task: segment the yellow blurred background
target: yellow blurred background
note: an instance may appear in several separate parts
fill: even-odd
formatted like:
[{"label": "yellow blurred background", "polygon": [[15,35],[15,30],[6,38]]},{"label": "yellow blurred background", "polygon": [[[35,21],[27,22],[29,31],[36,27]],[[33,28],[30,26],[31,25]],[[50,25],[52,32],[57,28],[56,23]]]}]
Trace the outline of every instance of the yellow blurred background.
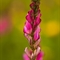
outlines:
[{"label": "yellow blurred background", "polygon": [[[26,20],[25,17],[27,13],[30,9],[29,5],[31,2],[31,0],[0,0],[0,60],[23,60],[22,56],[24,52],[24,48],[27,46],[28,48],[29,46],[27,39],[24,37],[23,30],[24,24]],[[41,29],[40,37],[41,35],[41,43],[40,43],[42,51],[44,51],[44,59],[42,60],[60,60],[59,53],[60,55],[60,43],[59,45],[60,39],[60,26],[59,28],[60,24],[60,0],[41,0],[40,3],[40,8],[42,16],[42,18],[41,16],[42,21],[40,25]]]}]

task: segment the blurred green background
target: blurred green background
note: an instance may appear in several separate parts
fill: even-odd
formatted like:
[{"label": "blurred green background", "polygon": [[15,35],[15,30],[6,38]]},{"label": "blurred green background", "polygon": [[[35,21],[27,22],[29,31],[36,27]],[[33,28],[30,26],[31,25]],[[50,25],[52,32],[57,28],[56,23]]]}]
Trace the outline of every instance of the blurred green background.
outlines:
[{"label": "blurred green background", "polygon": [[[31,2],[31,0],[0,0],[0,60],[23,60],[22,56],[24,52],[24,50],[26,46],[29,47],[28,41],[27,40],[24,36],[23,31],[24,24],[26,20],[25,17],[27,13],[30,9],[29,5]],[[41,29],[40,37],[41,35],[41,43],[40,43],[42,51],[44,51],[44,59],[42,60],[60,60],[59,54],[60,56],[60,50],[59,52],[60,48],[60,43],[59,45],[60,39],[60,28],[59,30],[60,22],[60,15],[59,17],[60,13],[60,0],[41,0],[40,4],[40,8],[42,16],[42,18],[41,16],[42,21],[40,25]]]}]

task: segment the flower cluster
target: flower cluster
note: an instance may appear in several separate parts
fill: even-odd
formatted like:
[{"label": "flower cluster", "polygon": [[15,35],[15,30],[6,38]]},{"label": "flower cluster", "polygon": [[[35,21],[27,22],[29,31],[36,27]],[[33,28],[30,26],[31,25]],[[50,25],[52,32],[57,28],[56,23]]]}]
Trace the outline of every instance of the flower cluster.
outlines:
[{"label": "flower cluster", "polygon": [[28,13],[26,17],[26,23],[25,21],[24,31],[23,29],[25,37],[27,38],[30,45],[30,46],[29,50],[26,46],[25,51],[25,52],[23,56],[24,60],[42,60],[43,53],[40,48],[40,45],[39,44],[41,39],[39,34],[41,30],[39,26],[39,25],[41,21],[41,17],[40,19],[41,16],[39,7],[40,1],[41,0],[32,0],[32,3],[30,5],[31,9]]}]

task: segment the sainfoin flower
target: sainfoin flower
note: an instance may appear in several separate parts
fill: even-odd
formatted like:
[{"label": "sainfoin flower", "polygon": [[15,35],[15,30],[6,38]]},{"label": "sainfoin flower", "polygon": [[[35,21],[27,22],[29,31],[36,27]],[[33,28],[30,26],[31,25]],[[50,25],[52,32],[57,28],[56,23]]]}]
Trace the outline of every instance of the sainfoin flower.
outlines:
[{"label": "sainfoin flower", "polygon": [[23,59],[26,60],[43,60],[43,51],[42,53],[41,48],[39,44],[41,39],[40,36],[40,32],[41,30],[39,25],[41,21],[41,17],[40,19],[41,15],[39,7],[40,1],[41,0],[32,0],[32,3],[30,5],[31,9],[32,10],[28,11],[26,18],[26,23],[25,21],[24,29],[23,29],[25,37],[27,38],[30,45],[30,48],[25,47],[27,48],[25,48],[25,53],[23,55]]},{"label": "sainfoin flower", "polygon": [[27,20],[24,27],[24,33],[31,34],[32,30],[32,26],[31,25]]}]

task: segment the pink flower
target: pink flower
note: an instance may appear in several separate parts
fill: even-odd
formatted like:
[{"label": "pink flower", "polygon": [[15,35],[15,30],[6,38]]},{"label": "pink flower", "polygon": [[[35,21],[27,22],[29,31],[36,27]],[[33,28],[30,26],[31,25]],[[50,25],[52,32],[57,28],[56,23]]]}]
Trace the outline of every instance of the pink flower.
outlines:
[{"label": "pink flower", "polygon": [[31,34],[32,30],[32,26],[31,25],[27,20],[24,27],[24,33]]},{"label": "pink flower", "polygon": [[34,34],[34,39],[35,41],[39,39],[40,37],[39,33],[40,31],[40,27],[38,26],[35,31]]},{"label": "pink flower", "polygon": [[43,55],[43,52],[40,52],[37,56],[36,60],[43,60],[43,57],[42,59]]},{"label": "pink flower", "polygon": [[34,24],[34,25],[36,28],[37,24],[38,26],[41,21],[40,16],[40,12],[37,16],[35,21]]},{"label": "pink flower", "polygon": [[27,15],[26,18],[26,19],[29,23],[33,23],[32,22],[34,18],[32,17],[33,11],[34,10],[30,10]]},{"label": "pink flower", "polygon": [[23,54],[23,59],[26,60],[30,60],[27,54]]},{"label": "pink flower", "polygon": [[26,19],[27,20],[30,22],[32,22],[30,15],[31,14],[27,14]]},{"label": "pink flower", "polygon": [[30,5],[30,6],[33,10],[34,8],[35,3],[33,1]]}]

